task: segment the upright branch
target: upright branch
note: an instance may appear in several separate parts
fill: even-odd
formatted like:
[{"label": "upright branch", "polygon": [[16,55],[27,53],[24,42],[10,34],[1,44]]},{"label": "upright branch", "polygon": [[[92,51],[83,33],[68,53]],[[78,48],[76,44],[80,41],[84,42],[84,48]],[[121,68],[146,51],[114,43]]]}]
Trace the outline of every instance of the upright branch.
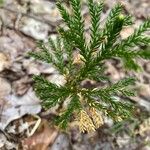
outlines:
[{"label": "upright branch", "polygon": [[[138,28],[134,32],[134,33],[125,39],[121,40],[120,33],[124,27],[134,24],[130,15],[126,16],[122,11],[122,4],[116,4],[109,14],[103,27],[101,24],[101,17],[104,5],[102,1],[99,3],[94,2],[94,0],[88,0],[87,4],[89,9],[89,13],[91,18],[90,35],[90,42],[86,42],[84,20],[82,14],[82,9],[81,0],[70,0],[71,11],[68,10],[64,4],[60,1],[57,2],[57,6],[59,10],[66,27],[65,28],[59,27],[58,30],[58,36],[56,40],[49,38],[47,43],[40,41],[37,46],[42,50],[31,52],[28,54],[36,59],[52,65],[57,69],[60,74],[64,76],[65,81],[65,85],[57,85],[48,80],[47,78],[40,75],[34,75],[33,79],[35,84],[34,87],[36,94],[41,100],[43,107],[46,109],[52,108],[58,104],[60,105],[67,104],[67,107],[54,119],[54,123],[64,129],[65,129],[70,121],[74,119],[77,119],[79,123],[79,128],[81,132],[90,132],[100,127],[103,123],[103,116],[107,116],[116,122],[126,119],[134,115],[133,111],[134,108],[131,102],[127,101],[127,97],[135,96],[135,94],[130,88],[135,84],[135,79],[131,77],[123,79],[114,83],[108,84],[109,78],[105,74],[106,67],[104,62],[114,58],[119,59],[123,62],[126,69],[134,70],[138,70],[140,66],[137,64],[136,59],[139,58],[150,59],[150,51],[147,49],[141,49],[138,47],[142,45],[149,46],[150,44],[150,36],[145,32],[150,30],[150,19],[148,19]],[[96,83],[104,81],[107,84],[103,87],[95,85],[92,87],[85,87],[83,83],[86,79],[92,80]]]}]

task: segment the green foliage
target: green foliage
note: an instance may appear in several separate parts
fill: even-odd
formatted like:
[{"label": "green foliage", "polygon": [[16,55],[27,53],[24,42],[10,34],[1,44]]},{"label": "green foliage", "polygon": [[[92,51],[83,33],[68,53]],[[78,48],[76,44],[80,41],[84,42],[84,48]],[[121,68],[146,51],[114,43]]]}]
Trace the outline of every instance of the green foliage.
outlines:
[{"label": "green foliage", "polygon": [[0,6],[3,6],[4,0],[0,0]]},{"label": "green foliage", "polygon": [[65,129],[67,127],[67,123],[68,123],[71,117],[72,116],[74,111],[76,110],[80,110],[81,106],[79,99],[80,98],[76,95],[72,95],[71,100],[66,111],[62,114],[59,116],[55,118],[55,122],[57,126],[58,124],[61,128]]},{"label": "green foliage", "polygon": [[[104,61],[113,58],[117,58],[123,61],[125,68],[133,70],[138,70],[139,66],[136,62],[136,58],[150,59],[150,51],[147,49],[143,50],[138,48],[138,46],[148,46],[150,43],[150,37],[144,33],[150,29],[150,20],[145,21],[136,31],[126,39],[120,40],[120,33],[123,28],[129,25],[133,24],[131,16],[125,16],[122,12],[122,5],[118,4],[111,10],[104,26],[100,26],[100,17],[103,10],[103,2],[96,3],[92,0],[88,0],[89,11],[91,18],[90,34],[91,38],[89,43],[86,41],[84,25],[84,20],[81,11],[81,4],[80,0],[70,0],[72,12],[69,13],[65,6],[59,1],[57,2],[57,6],[63,19],[66,24],[67,28],[58,27],[59,37],[55,40],[49,39],[47,43],[39,42],[38,46],[42,51],[32,52],[28,54],[36,59],[53,65],[64,77],[66,82],[65,85],[57,85],[52,83],[42,76],[34,76],[35,85],[34,85],[36,94],[42,101],[43,107],[47,109],[63,103],[69,98],[68,107],[55,118],[55,123],[61,127],[66,128],[68,123],[73,117],[74,112],[80,119],[80,126],[84,124],[83,120],[91,122],[90,118],[93,119],[93,124],[89,125],[85,125],[87,130],[93,129],[93,125],[96,128],[94,117],[88,113],[88,109],[94,108],[93,110],[96,115],[98,110],[104,115],[106,115],[116,121],[120,121],[131,117],[133,113],[134,108],[131,103],[126,101],[125,97],[134,96],[134,93],[127,87],[134,85],[135,79],[130,77],[121,80],[116,83],[108,85],[104,87],[90,88],[86,88],[82,85],[82,81],[89,79],[98,82],[109,81],[109,78],[105,74],[105,68]],[[99,119],[97,123],[102,124]],[[87,115],[83,110],[87,111]],[[74,56],[75,52],[77,56]],[[121,96],[121,99],[117,98]]]},{"label": "green foliage", "polygon": [[94,49],[93,50],[99,47],[100,43],[100,35],[101,33],[99,28],[100,26],[100,18],[102,11],[103,7],[103,3],[101,2],[100,4],[96,5],[94,4],[93,0],[89,0],[88,2],[89,8],[91,19],[91,29],[90,27],[91,31],[91,42],[90,49]]},{"label": "green foliage", "polygon": [[70,92],[69,90],[63,87],[59,87],[56,85],[50,82],[44,78],[40,76],[34,76],[33,79],[35,82],[35,91],[38,97],[43,100],[43,105],[45,108],[49,108],[54,106],[58,103],[64,100],[69,96]]}]

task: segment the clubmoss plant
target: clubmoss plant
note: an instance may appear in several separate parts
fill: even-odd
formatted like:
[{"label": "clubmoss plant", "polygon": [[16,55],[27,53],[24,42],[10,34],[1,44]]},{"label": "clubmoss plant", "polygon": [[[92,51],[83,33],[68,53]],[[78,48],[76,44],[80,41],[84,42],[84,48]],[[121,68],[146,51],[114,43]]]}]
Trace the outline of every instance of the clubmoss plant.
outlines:
[{"label": "clubmoss plant", "polygon": [[[36,74],[33,78],[35,83],[34,88],[37,95],[42,101],[43,107],[46,109],[53,107],[57,104],[62,104],[69,98],[69,102],[66,109],[55,118],[55,124],[62,128],[66,128],[70,120],[76,118],[79,122],[79,127],[82,132],[89,131],[87,132],[93,131],[98,128],[103,124],[103,116],[107,116],[111,118],[115,121],[121,121],[133,115],[134,106],[124,97],[134,96],[134,92],[130,90],[128,86],[133,85],[135,81],[135,79],[131,77],[122,79],[116,83],[108,84],[104,87],[97,86],[96,88],[85,88],[82,83],[87,79],[97,82],[107,81],[108,77],[104,74],[105,68],[104,62],[114,58],[120,59],[124,63],[125,68],[137,71],[140,67],[136,62],[136,58],[150,59],[150,51],[136,48],[139,46],[144,45],[148,46],[150,43],[150,37],[144,33],[150,29],[150,19],[147,19],[139,28],[135,30],[133,34],[126,38],[121,40],[120,33],[123,28],[132,24],[132,20],[131,16],[125,15],[122,11],[123,7],[121,4],[117,4],[110,12],[104,25],[105,26],[100,26],[100,20],[104,5],[103,2],[96,3],[92,0],[87,0],[89,11],[91,17],[90,36],[90,41],[88,42],[85,36],[85,29],[84,20],[81,11],[81,0],[69,0],[72,12],[68,12],[66,8],[61,1],[57,1],[57,6],[64,21],[67,27],[63,28],[59,26],[58,30],[58,37],[56,41],[49,38],[48,44],[40,41],[38,45],[41,50],[40,52],[30,52],[29,54],[36,59],[52,64],[58,70],[61,75],[63,75],[66,81],[65,85],[57,85],[49,81],[44,77]],[[47,44],[51,46],[50,51],[47,47]],[[119,101],[117,97],[123,97]],[[67,56],[67,59],[63,56]]]}]

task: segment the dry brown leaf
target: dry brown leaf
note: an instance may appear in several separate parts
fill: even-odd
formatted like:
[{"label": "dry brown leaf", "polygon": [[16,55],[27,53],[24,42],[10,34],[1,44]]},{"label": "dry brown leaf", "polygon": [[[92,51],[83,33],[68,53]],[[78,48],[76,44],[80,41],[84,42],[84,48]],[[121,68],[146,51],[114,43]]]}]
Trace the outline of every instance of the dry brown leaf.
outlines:
[{"label": "dry brown leaf", "polygon": [[139,92],[139,96],[147,100],[149,100],[150,98],[150,85],[146,84],[141,84],[140,88],[138,92]]},{"label": "dry brown leaf", "polygon": [[4,78],[1,78],[0,76],[0,86],[1,84],[0,89],[0,97],[2,98],[8,95],[9,93],[10,95],[11,90],[11,86],[9,82]]},{"label": "dry brown leaf", "polygon": [[18,80],[13,82],[12,84],[12,88],[15,94],[21,96],[25,94],[28,90],[30,87],[30,83],[32,82],[32,78],[31,80],[28,76],[26,76],[22,77],[22,78]]},{"label": "dry brown leaf", "polygon": [[48,150],[48,146],[52,144],[56,138],[58,134],[58,130],[53,127],[50,127],[47,121],[46,120],[42,120],[42,122],[39,129],[34,135],[23,140],[22,143],[23,150]]},{"label": "dry brown leaf", "polygon": [[6,101],[5,104],[7,104],[8,105],[4,105],[0,115],[1,115],[0,126],[0,130],[4,130],[8,124],[12,121],[17,119],[25,115],[26,114],[36,114],[40,112],[41,110],[41,106],[39,100],[35,95],[32,88],[30,88],[26,94],[22,96],[17,96],[13,94],[8,95],[8,96],[4,98],[6,99],[1,99],[0,102],[0,107],[4,100]]},{"label": "dry brown leaf", "polygon": [[10,58],[6,55],[5,54],[0,52],[0,72],[4,70],[4,69],[9,67],[10,65]]},{"label": "dry brown leaf", "polygon": [[145,134],[149,132],[150,134],[150,118],[148,118],[144,120],[143,123],[142,122],[139,126],[139,130],[136,132],[138,133],[142,136],[147,135]]}]

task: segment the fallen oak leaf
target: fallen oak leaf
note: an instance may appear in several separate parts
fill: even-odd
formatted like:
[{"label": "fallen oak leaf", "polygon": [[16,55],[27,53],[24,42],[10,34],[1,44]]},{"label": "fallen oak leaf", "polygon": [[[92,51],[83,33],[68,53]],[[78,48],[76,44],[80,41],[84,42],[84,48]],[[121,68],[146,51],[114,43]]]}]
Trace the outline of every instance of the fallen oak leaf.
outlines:
[{"label": "fallen oak leaf", "polygon": [[32,135],[33,136],[27,138],[22,141],[22,146],[23,150],[48,150],[49,145],[51,145],[55,140],[58,134],[58,130],[53,127],[50,127],[48,123],[48,121],[44,120],[43,119],[39,128],[36,133]]}]

